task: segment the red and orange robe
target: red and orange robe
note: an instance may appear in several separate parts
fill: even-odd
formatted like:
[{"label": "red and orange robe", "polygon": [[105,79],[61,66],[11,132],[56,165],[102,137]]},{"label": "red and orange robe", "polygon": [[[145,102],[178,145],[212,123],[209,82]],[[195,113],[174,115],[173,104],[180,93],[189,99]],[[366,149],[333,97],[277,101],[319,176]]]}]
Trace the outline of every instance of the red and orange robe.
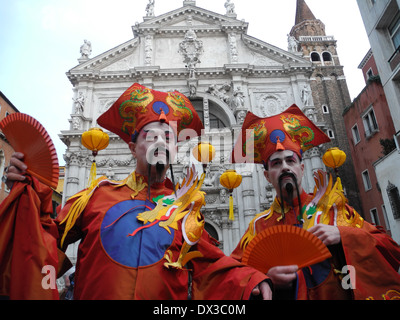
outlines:
[{"label": "red and orange robe", "polygon": [[[341,237],[341,243],[337,245],[328,247],[332,254],[332,258],[324,262],[299,271],[297,280],[289,294],[285,293],[284,298],[303,300],[364,299],[400,299],[400,247],[386,233],[363,220],[354,209],[346,204],[341,212],[332,213],[331,217],[335,216],[340,218],[330,219],[329,224],[338,226]],[[285,219],[282,219],[281,206],[277,198],[271,208],[255,217],[241,241],[231,256],[240,261],[243,255],[244,244],[258,233],[269,227],[282,224],[295,225],[301,227],[303,216],[299,211],[297,199],[293,202],[293,208],[285,204]],[[314,196],[303,193],[301,197],[301,202],[304,209],[311,201]],[[283,293],[276,290],[277,297]],[[346,219],[341,218],[346,215]]]},{"label": "red and orange robe", "polygon": [[[63,237],[62,251],[71,243],[80,240],[75,277],[74,299],[167,299],[182,300],[187,299],[189,290],[192,299],[249,299],[252,289],[266,279],[265,275],[249,267],[243,265],[233,258],[225,256],[221,250],[216,247],[216,241],[205,232],[193,249],[201,252],[204,257],[193,259],[187,269],[166,268],[164,256],[168,249],[177,260],[183,242],[181,220],[176,231],[170,228],[170,232],[156,224],[139,230],[134,236],[128,236],[144,225],[137,218],[138,213],[155,208],[155,199],[172,194],[173,188],[169,180],[151,185],[149,199],[147,180],[142,176],[134,173],[122,182],[117,183],[100,179],[94,189],[83,194],[90,197],[85,205],[84,209],[64,238],[65,223],[60,224],[68,214],[72,205],[79,200],[79,196],[70,198],[55,220],[40,218],[45,216],[41,207],[29,215],[16,209],[16,216],[30,216],[36,222],[24,226],[26,230],[31,229],[40,230],[40,235],[34,235],[42,241],[31,243],[32,254],[24,261],[31,263],[36,271],[35,278],[42,279],[44,275],[39,272],[44,262],[58,267],[57,249]],[[5,265],[8,276],[5,282],[3,272],[0,281],[1,295],[17,299],[56,298],[55,294],[49,295],[47,290],[41,289],[41,284],[32,278],[33,274],[28,273],[24,279],[25,283],[32,282],[32,286],[38,289],[38,295],[31,295],[18,286],[14,295],[14,287],[18,280],[6,260],[14,260],[14,255],[5,250],[0,252],[6,259],[1,259],[0,266],[2,273]],[[3,224],[0,216],[0,229],[13,231],[15,240],[9,239],[8,243],[27,240],[26,235],[8,228],[11,223]],[[42,253],[53,260],[36,261],[36,256]],[[29,195],[18,201],[24,203],[32,199]],[[46,223],[51,224],[51,228],[46,227]],[[189,289],[189,271],[191,282]]]}]

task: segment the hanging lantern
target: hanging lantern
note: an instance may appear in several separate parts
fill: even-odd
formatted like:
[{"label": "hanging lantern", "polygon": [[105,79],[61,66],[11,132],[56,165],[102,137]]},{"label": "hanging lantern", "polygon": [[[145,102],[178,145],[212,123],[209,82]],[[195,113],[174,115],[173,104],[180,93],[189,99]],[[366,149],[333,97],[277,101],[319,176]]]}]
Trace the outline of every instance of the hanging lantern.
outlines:
[{"label": "hanging lantern", "polygon": [[215,150],[214,146],[209,143],[199,143],[193,150],[192,152],[195,159],[203,164],[203,168],[205,169],[205,168],[209,162],[211,162],[215,155]]},{"label": "hanging lantern", "polygon": [[81,142],[84,147],[92,151],[92,154],[94,158],[92,164],[89,176],[88,187],[92,186],[91,185],[96,179],[97,174],[96,169],[96,163],[95,158],[100,150],[104,149],[108,146],[109,142],[109,137],[107,133],[103,132],[103,130],[99,128],[92,128],[82,134]]},{"label": "hanging lantern", "polygon": [[229,218],[230,220],[234,220],[233,204],[233,196],[232,198],[233,189],[239,187],[242,181],[242,176],[239,174],[234,170],[227,170],[221,175],[220,180],[220,184],[229,190],[230,195],[229,204]]},{"label": "hanging lantern", "polygon": [[346,160],[347,156],[346,156],[345,152],[344,152],[338,148],[332,148],[327,150],[323,157],[323,161],[325,165],[336,170],[341,166],[343,165]]},{"label": "hanging lantern", "polygon": [[[346,160],[347,157],[344,151],[340,150],[340,149],[335,147],[327,150],[322,159],[325,165],[333,169],[338,176],[338,168],[343,165]],[[343,190],[340,177],[339,176],[337,178],[339,190]]]}]

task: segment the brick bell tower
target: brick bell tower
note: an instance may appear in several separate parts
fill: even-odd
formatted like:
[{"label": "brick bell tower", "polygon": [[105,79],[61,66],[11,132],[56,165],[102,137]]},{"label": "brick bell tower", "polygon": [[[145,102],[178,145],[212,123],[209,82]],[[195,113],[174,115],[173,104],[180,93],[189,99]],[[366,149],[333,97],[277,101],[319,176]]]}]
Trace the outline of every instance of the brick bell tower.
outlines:
[{"label": "brick bell tower", "polygon": [[343,68],[340,62],[337,50],[337,42],[333,36],[327,36],[325,30],[325,26],[323,22],[316,18],[304,0],[297,0],[297,6],[295,24],[289,35],[289,50],[302,54],[303,57],[312,61],[315,68],[310,80],[313,103],[315,112],[314,119],[324,132],[331,138],[332,142],[325,146],[325,150],[332,147],[338,147],[346,153],[347,159],[345,163],[339,170],[339,174],[349,202],[362,216],[363,214],[358,196],[358,187],[356,181],[354,166],[350,151],[349,143],[346,134],[345,126],[342,114],[345,108],[351,104],[351,100]]}]

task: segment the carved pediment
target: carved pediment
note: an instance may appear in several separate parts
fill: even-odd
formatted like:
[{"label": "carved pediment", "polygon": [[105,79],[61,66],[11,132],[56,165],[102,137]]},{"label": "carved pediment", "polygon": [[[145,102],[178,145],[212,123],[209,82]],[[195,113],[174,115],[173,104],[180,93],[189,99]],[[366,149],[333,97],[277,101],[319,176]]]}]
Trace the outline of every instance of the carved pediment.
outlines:
[{"label": "carved pediment", "polygon": [[168,34],[175,33],[183,33],[187,31],[189,27],[192,28],[198,32],[219,32],[231,29],[235,29],[237,31],[246,32],[248,27],[248,23],[243,21],[238,20],[233,17],[216,13],[205,9],[190,5],[172,11],[150,19],[146,19],[143,23],[137,23],[132,28],[135,36],[148,33],[164,33]]}]

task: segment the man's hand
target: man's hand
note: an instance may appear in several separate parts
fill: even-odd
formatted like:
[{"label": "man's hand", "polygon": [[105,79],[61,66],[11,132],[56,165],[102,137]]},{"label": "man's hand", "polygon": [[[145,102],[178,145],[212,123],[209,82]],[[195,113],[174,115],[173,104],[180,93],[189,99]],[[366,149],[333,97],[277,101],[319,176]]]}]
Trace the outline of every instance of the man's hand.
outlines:
[{"label": "man's hand", "polygon": [[265,300],[272,300],[272,291],[269,285],[266,281],[263,281],[253,289],[252,294],[252,295],[257,296],[261,294],[264,301]]},{"label": "man's hand", "polygon": [[27,167],[25,163],[23,162],[24,154],[17,152],[11,156],[9,167],[8,165],[6,175],[7,178],[6,183],[8,188],[11,188],[13,183],[16,181],[24,181]]},{"label": "man's hand", "polygon": [[340,243],[341,239],[340,232],[338,228],[339,227],[328,225],[323,224],[319,224],[314,226],[307,230],[317,236],[326,246],[330,245],[334,245]]},{"label": "man's hand", "polygon": [[298,267],[297,265],[293,265],[291,266],[279,266],[271,268],[268,272],[267,275],[271,280],[274,285],[274,286],[282,288],[289,288],[294,280],[296,280],[297,276]]}]

